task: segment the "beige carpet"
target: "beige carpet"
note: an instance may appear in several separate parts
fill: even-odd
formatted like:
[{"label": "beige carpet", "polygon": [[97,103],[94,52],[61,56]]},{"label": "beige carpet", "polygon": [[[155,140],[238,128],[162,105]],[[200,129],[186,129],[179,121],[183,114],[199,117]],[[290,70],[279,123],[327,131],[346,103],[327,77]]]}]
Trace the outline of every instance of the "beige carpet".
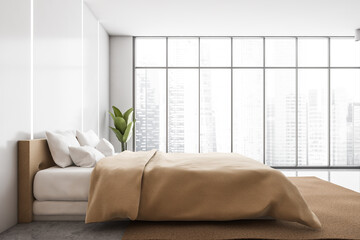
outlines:
[{"label": "beige carpet", "polygon": [[360,239],[360,193],[352,191],[314,177],[299,177],[290,179],[297,186],[312,210],[316,213],[323,225],[322,230],[314,230],[296,223],[272,220],[248,220],[224,222],[131,222],[125,232],[123,240],[153,239],[187,240],[200,239],[280,239]]}]

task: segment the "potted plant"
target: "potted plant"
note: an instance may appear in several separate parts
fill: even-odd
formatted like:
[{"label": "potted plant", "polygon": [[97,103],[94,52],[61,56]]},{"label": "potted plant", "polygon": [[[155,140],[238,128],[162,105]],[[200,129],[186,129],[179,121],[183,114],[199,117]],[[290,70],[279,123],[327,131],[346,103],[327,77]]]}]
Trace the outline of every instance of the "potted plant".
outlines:
[{"label": "potted plant", "polygon": [[121,145],[121,151],[123,151],[127,150],[127,143],[130,139],[132,134],[133,127],[135,123],[135,119],[133,119],[133,108],[128,109],[124,114],[116,107],[112,105],[113,112],[115,113],[109,112],[112,118],[114,123],[114,127],[109,126],[111,127],[110,128],[115,134],[118,140],[120,141]]}]

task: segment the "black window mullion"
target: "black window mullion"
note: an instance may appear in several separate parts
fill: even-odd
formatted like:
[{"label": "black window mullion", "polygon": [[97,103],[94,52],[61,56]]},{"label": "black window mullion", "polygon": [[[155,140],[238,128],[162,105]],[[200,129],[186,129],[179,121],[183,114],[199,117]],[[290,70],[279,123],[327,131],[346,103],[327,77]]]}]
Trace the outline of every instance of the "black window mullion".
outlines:
[{"label": "black window mullion", "polygon": [[198,39],[198,151],[200,154],[201,150],[201,85],[200,62],[200,36]]},{"label": "black window mullion", "polygon": [[231,87],[230,91],[231,97],[231,152],[233,152],[233,148],[234,142],[233,144],[234,136],[233,129],[234,131],[233,124],[233,116],[234,118],[233,109],[233,39],[231,36]]},{"label": "black window mullion", "polygon": [[[331,73],[331,67],[330,69],[331,63],[331,47],[330,49],[331,40],[329,36],[328,38],[328,165],[326,166],[330,167],[331,165],[331,125]],[[329,177],[330,179],[330,176]]]},{"label": "black window mullion", "polygon": [[263,37],[263,164],[266,164],[266,127],[266,104],[265,99],[266,95],[265,74],[266,74],[265,67],[266,63],[265,62],[265,37]]},{"label": "black window mullion", "polygon": [[298,122],[299,124],[298,117],[298,109],[299,111],[298,104],[299,103],[298,96],[299,98],[298,93],[298,39],[296,36],[295,41],[296,41],[295,48],[296,53],[295,54],[296,59],[295,63],[296,65],[296,69],[295,88],[295,128],[295,156],[295,165],[297,168],[299,164],[298,161],[298,139]]}]

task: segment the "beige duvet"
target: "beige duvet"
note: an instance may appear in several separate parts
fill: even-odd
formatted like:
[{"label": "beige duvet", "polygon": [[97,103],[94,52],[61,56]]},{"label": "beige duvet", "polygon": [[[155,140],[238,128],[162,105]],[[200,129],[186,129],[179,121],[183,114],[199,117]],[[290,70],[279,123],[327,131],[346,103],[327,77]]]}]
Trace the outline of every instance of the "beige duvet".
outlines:
[{"label": "beige duvet", "polygon": [[198,154],[166,153],[154,150],[145,152],[133,152],[127,151],[115,156],[105,158],[98,162],[92,173],[86,219],[87,223],[105,221],[128,218],[132,220],[161,221],[221,221],[267,217],[301,223],[313,228],[320,228],[321,225],[317,217],[309,208],[296,187],[280,172],[254,160],[235,154],[216,153]]}]

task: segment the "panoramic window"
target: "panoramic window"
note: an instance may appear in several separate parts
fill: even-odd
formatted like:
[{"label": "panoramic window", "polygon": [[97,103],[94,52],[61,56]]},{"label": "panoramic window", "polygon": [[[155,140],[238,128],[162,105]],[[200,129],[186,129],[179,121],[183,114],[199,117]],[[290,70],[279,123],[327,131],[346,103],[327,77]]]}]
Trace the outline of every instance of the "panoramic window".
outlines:
[{"label": "panoramic window", "polygon": [[360,49],[353,39],[348,37],[135,37],[135,86],[134,90],[136,123],[135,130],[135,151],[155,149],[170,152],[196,153],[201,152],[235,152],[273,166],[303,167],[340,166],[360,166]]}]

